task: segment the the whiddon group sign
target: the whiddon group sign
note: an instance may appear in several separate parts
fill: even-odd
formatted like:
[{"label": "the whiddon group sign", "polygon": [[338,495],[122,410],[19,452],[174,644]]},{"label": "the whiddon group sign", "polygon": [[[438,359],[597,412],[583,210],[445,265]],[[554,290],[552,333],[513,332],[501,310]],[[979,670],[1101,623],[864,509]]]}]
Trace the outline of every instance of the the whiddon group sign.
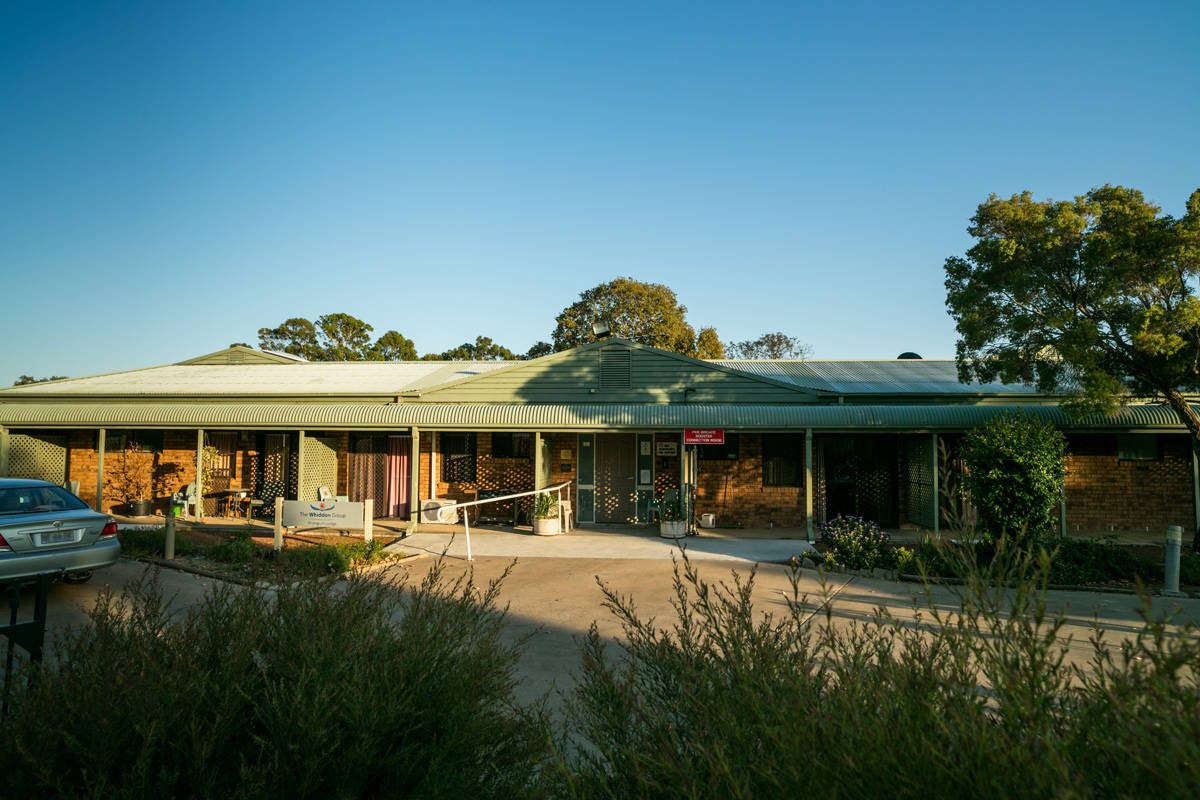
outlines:
[{"label": "the whiddon group sign", "polygon": [[278,551],[283,547],[283,533],[285,528],[313,528],[362,529],[364,540],[370,542],[373,538],[374,500],[369,498],[362,502],[310,501],[287,500],[277,497],[275,503],[274,548]]},{"label": "the whiddon group sign", "polygon": [[284,500],[282,525],[286,527],[362,529],[364,525],[365,513],[365,504],[360,502],[304,501]]}]

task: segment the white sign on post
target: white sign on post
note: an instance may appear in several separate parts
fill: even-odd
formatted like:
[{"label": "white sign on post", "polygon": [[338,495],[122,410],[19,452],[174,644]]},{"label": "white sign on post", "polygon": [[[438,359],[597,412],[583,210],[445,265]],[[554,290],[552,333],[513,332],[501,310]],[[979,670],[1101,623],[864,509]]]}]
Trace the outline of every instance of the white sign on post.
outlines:
[{"label": "white sign on post", "polygon": [[364,525],[365,511],[365,504],[360,502],[306,501],[284,500],[283,505],[283,527],[363,529]]}]

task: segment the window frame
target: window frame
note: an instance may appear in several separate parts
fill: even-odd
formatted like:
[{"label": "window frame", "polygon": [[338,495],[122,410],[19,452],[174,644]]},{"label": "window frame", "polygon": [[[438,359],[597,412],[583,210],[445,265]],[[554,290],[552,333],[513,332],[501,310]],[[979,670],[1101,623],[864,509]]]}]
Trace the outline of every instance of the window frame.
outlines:
[{"label": "window frame", "polygon": [[[502,431],[491,433],[491,454],[492,458],[531,459],[533,452],[532,443],[533,435],[526,432],[512,432]],[[508,442],[502,447],[497,447],[498,442]]]},{"label": "window frame", "polygon": [[[788,433],[763,433],[761,441],[762,486],[774,488],[803,488],[804,474],[803,464],[804,434]],[[789,459],[791,475],[779,475],[780,470],[787,471]]]},{"label": "window frame", "polygon": [[[471,432],[442,432],[439,437],[440,467],[440,476],[443,483],[474,483],[477,479],[477,465],[478,445],[476,433]],[[451,451],[451,447],[459,444],[461,436],[461,447]]]}]

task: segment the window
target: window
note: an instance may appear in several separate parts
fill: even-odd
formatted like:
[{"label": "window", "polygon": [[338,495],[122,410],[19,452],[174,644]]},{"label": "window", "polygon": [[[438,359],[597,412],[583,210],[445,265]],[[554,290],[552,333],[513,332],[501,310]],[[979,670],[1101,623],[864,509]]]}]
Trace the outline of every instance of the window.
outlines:
[{"label": "window", "polygon": [[726,432],[724,445],[700,445],[696,447],[699,459],[720,461],[737,459],[739,455],[739,438],[737,433]]},{"label": "window", "polygon": [[762,443],[763,486],[798,487],[802,485],[802,457],[804,440],[802,435],[792,434],[763,434]]},{"label": "window", "polygon": [[491,455],[495,458],[516,458],[527,459],[531,457],[532,451],[532,435],[527,433],[494,432],[491,437],[492,445]]},{"label": "window", "polygon": [[236,463],[237,433],[214,433],[209,436],[209,443],[217,448],[218,454],[216,461],[209,468],[211,477],[230,478],[236,478]]},{"label": "window", "polygon": [[442,480],[446,482],[474,482],[476,478],[476,437],[474,433],[442,433],[440,437],[441,441],[441,468]]},{"label": "window", "polygon": [[1159,459],[1158,438],[1156,434],[1117,434],[1117,442],[1118,458],[1122,460],[1139,461],[1153,461]]},{"label": "window", "polygon": [[134,452],[161,452],[163,448],[163,431],[123,430],[125,431],[106,431],[104,452],[119,452],[128,449]]}]

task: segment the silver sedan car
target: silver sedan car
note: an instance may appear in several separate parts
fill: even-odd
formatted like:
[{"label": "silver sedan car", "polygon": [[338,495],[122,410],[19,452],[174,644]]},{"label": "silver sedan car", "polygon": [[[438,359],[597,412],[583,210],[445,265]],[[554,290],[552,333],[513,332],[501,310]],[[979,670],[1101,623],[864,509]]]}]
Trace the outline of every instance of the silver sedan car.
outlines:
[{"label": "silver sedan car", "polygon": [[116,523],[110,516],[96,512],[67,490],[45,480],[0,478],[0,583],[25,579],[44,573],[57,573],[67,582],[83,582],[90,578],[94,569],[112,565],[118,560],[120,552]]}]

